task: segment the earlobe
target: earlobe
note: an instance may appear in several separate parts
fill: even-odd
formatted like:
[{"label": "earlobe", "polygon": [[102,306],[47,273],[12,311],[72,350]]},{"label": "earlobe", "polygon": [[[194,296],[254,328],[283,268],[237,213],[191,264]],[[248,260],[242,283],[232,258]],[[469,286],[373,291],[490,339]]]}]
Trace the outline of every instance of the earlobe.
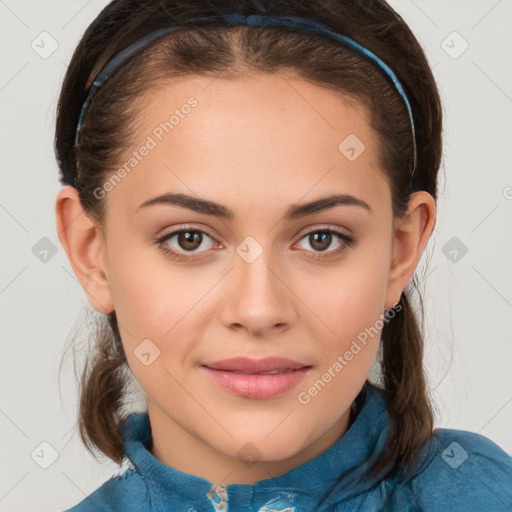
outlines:
[{"label": "earlobe", "polygon": [[111,292],[109,287],[107,267],[106,250],[103,234],[100,226],[85,213],[82,206],[76,189],[70,186],[65,186],[58,192],[55,207],[58,238],[66,252],[74,273],[82,286],[92,307],[101,313],[108,314],[114,310]]},{"label": "earlobe", "polygon": [[420,191],[411,195],[407,212],[403,218],[394,219],[392,261],[389,273],[385,306],[390,309],[396,302],[412,277],[422,255],[424,249],[435,227],[436,217],[436,201],[428,192]]}]

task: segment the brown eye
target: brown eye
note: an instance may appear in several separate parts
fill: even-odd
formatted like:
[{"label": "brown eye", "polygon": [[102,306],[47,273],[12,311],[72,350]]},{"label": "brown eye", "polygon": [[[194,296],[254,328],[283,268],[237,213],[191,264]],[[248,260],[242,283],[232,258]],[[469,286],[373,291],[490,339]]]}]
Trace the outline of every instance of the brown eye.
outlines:
[{"label": "brown eye", "polygon": [[[317,229],[315,230],[311,230],[302,237],[299,245],[306,249],[307,251],[313,253],[310,257],[314,259],[319,259],[333,257],[340,255],[350,247],[355,246],[356,242],[353,238],[341,232],[334,229]],[[300,243],[304,240],[306,240],[308,245],[313,249],[309,250]],[[328,250],[334,242],[338,242],[337,247],[331,250]]]},{"label": "brown eye", "polygon": [[313,248],[319,251],[325,251],[330,246],[332,239],[332,234],[328,232],[317,232],[309,235],[309,242]]},{"label": "brown eye", "polygon": [[182,231],[177,234],[177,242],[180,248],[188,251],[192,251],[198,248],[202,242],[203,238],[202,234],[197,231]]},{"label": "brown eye", "polygon": [[169,233],[155,240],[155,242],[165,253],[169,254],[172,258],[183,261],[190,260],[197,256],[198,258],[203,253],[208,252],[208,247],[204,250],[197,250],[203,246],[205,241],[210,241],[210,248],[214,246],[215,242],[213,238],[202,230],[194,229],[180,229]]}]

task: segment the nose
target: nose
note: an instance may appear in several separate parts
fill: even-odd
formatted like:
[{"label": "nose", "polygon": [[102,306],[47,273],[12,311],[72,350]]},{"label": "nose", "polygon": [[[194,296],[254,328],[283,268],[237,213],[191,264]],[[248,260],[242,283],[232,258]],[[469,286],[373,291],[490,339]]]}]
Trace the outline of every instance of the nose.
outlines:
[{"label": "nose", "polygon": [[253,336],[263,337],[278,329],[284,330],[290,327],[297,318],[293,293],[286,283],[287,279],[285,273],[279,265],[270,261],[264,252],[257,259],[249,263],[242,258],[236,258],[234,267],[227,277],[228,283],[226,293],[226,297],[221,314],[222,321],[226,327],[232,329],[245,330]]}]

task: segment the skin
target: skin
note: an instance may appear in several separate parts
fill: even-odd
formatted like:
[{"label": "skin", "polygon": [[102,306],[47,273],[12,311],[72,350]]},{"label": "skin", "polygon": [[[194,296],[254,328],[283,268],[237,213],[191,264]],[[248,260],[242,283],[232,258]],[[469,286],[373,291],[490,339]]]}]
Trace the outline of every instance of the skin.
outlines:
[{"label": "skin", "polygon": [[[195,77],[168,84],[153,93],[140,121],[138,149],[152,131],[192,95],[199,103],[131,172],[106,195],[107,211],[105,226],[99,226],[83,212],[75,189],[65,185],[56,198],[57,233],[91,305],[100,313],[116,312],[130,369],[146,394],[153,435],[152,454],[167,465],[218,483],[251,483],[284,473],[327,450],[348,430],[350,406],[362,387],[378,352],[379,334],[369,338],[352,360],[307,404],[299,403],[298,394],[309,389],[350,346],[360,333],[375,325],[385,310],[394,306],[411,278],[435,224],[436,207],[434,199],[424,191],[413,193],[406,217],[393,219],[390,188],[378,164],[377,135],[370,126],[364,110],[341,100],[340,95],[291,75],[280,74],[231,79]],[[204,376],[197,365],[240,355],[251,357],[282,356],[313,366],[300,385],[273,399],[254,399],[232,394]],[[164,192],[181,192],[219,203],[236,213],[233,221],[169,205],[159,205],[136,210],[144,201]],[[195,261],[174,261],[152,240],[184,225],[209,234],[194,246]],[[371,211],[352,205],[341,205],[294,220],[283,219],[289,205],[308,202],[334,193],[354,195],[369,204]],[[338,229],[357,240],[339,255],[327,256],[346,242],[334,236],[323,252],[305,232],[312,230]],[[356,134],[367,149],[352,162],[337,147],[349,134]],[[161,353],[149,366],[144,365],[134,353],[143,339],[150,339]],[[264,252],[249,264],[235,249],[250,235]],[[257,448],[258,463],[249,466],[236,453],[249,442]],[[190,254],[176,236],[164,243],[183,254]]]}]

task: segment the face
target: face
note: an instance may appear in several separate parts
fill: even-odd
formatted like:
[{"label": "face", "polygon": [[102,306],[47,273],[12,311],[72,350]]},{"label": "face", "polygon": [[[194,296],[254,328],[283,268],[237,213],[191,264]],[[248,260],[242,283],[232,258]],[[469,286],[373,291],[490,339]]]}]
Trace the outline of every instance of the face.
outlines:
[{"label": "face", "polygon": [[[172,467],[223,483],[249,483],[282,473],[324,451],[341,437],[349,426],[349,408],[365,381],[377,354],[384,310],[393,307],[411,276],[432,228],[432,206],[420,192],[415,204],[427,203],[427,215],[411,215],[399,231],[394,223],[389,185],[379,167],[376,136],[363,109],[346,104],[339,95],[290,75],[254,76],[239,80],[190,78],[165,86],[152,94],[139,120],[140,136],[132,162],[127,155],[124,177],[98,192],[107,206],[106,221],[94,247],[103,280],[91,273],[81,280],[97,309],[115,310],[130,369],[146,394],[154,442],[152,454]],[[302,368],[271,375],[248,375],[271,367],[244,369],[246,374],[204,368],[219,361],[240,357],[252,359],[287,358]]]}]

